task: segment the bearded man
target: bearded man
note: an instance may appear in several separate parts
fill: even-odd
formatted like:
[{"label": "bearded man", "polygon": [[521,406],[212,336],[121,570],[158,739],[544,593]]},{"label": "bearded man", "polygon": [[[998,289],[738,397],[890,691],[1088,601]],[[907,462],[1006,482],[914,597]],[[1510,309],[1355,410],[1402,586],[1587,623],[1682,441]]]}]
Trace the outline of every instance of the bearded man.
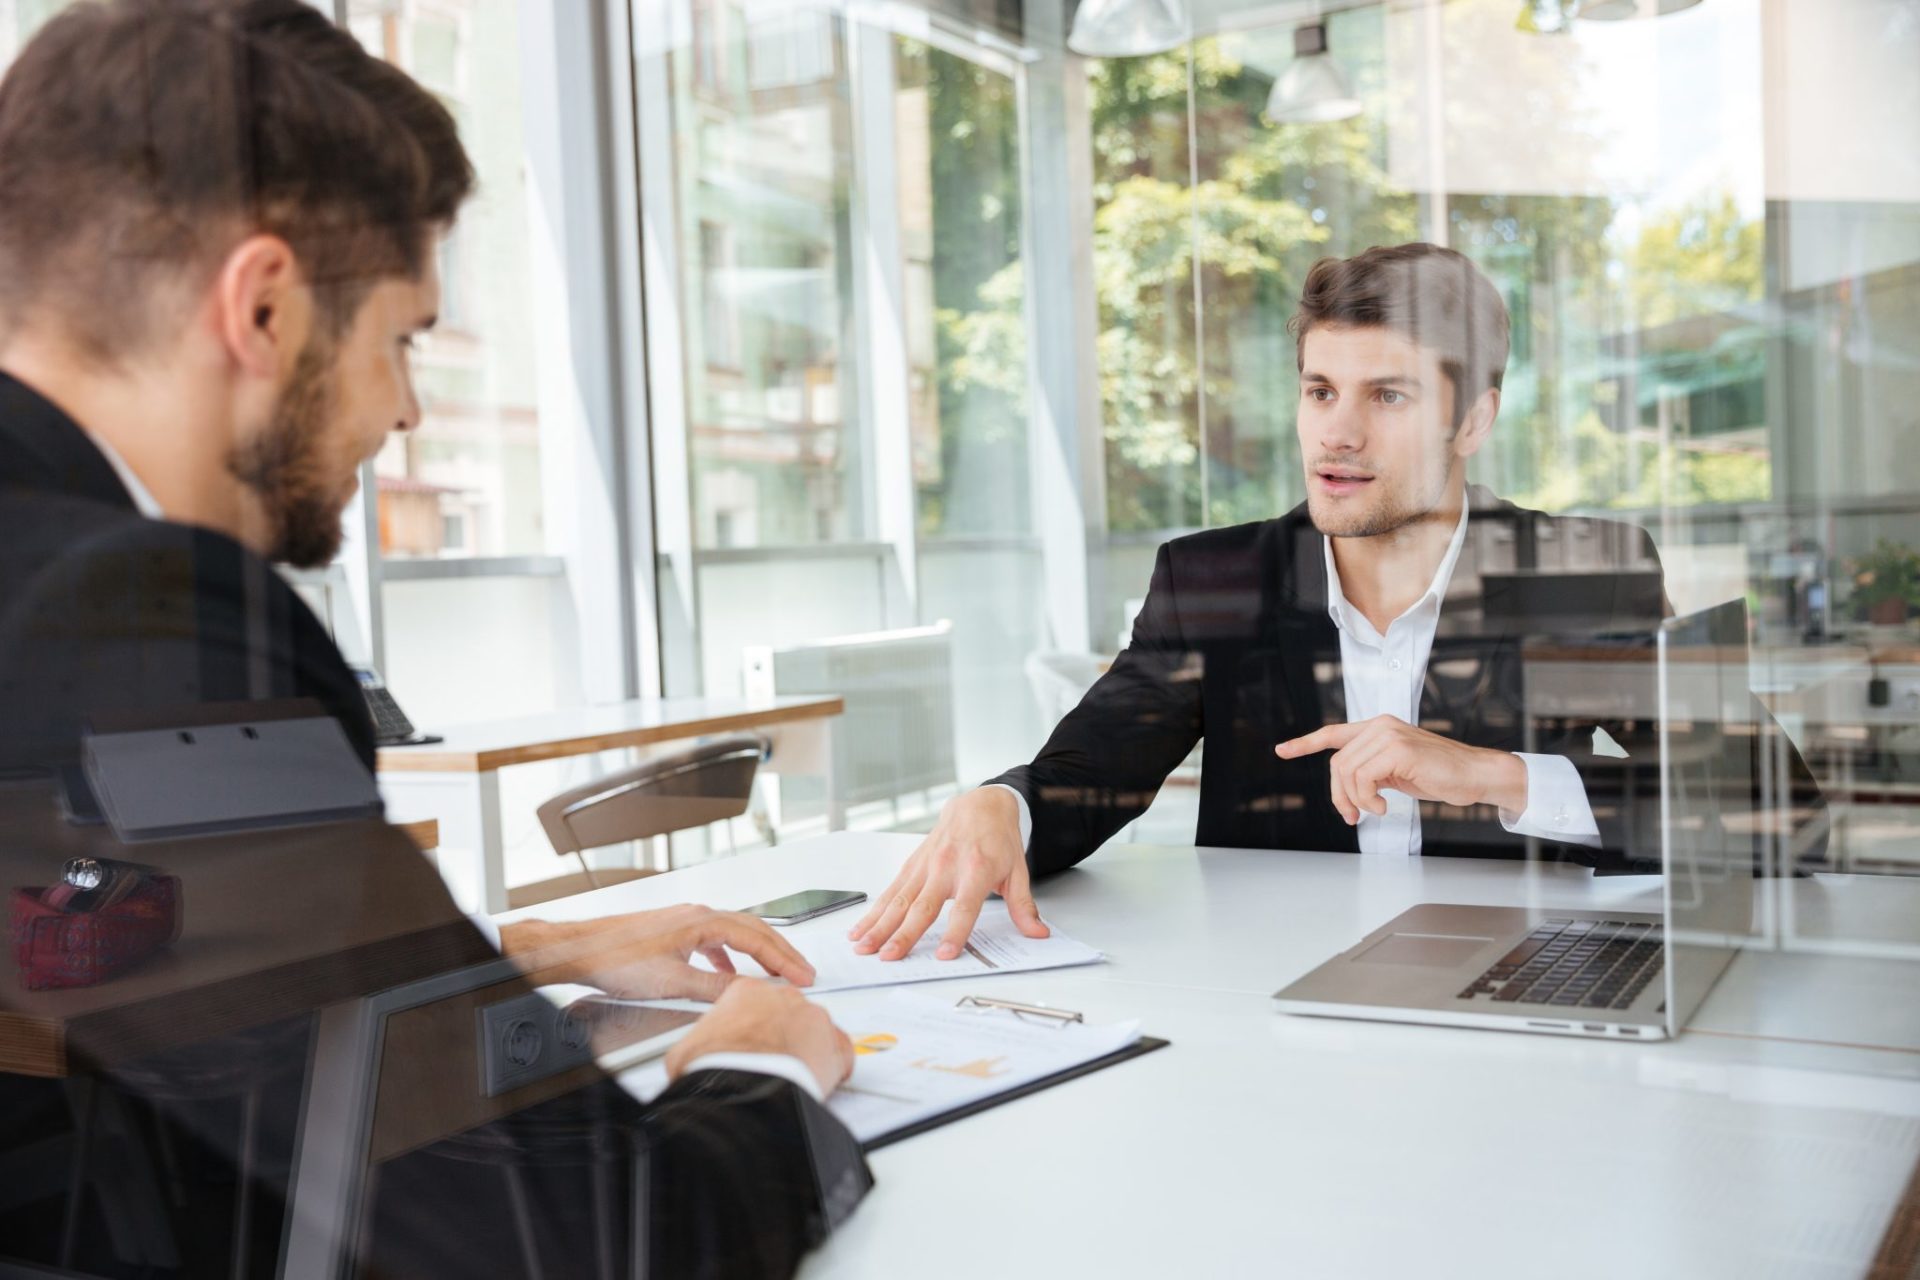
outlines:
[{"label": "bearded man", "polygon": [[[356,683],[322,626],[269,564],[321,567],[334,557],[361,467],[390,435],[420,423],[409,352],[439,311],[438,251],[475,179],[452,117],[439,101],[301,0],[117,0],[76,6],[49,22],[0,80],[0,779],[0,859],[45,885],[86,829],[60,825],[59,805],[84,813],[81,738],[103,722],[159,716],[178,726],[214,704],[263,708],[296,699],[335,719],[362,765],[375,767],[374,729]],[[399,909],[363,899],[370,884],[404,887],[409,920],[445,918],[458,967],[536,956],[542,974],[645,994],[717,1001],[668,1056],[672,1087],[647,1106],[600,1077],[445,1154],[430,1147],[383,1165],[356,1274],[489,1275],[523,1255],[551,1274],[584,1274],[618,1256],[652,1275],[783,1275],[859,1202],[872,1180],[852,1139],[821,1103],[852,1069],[848,1038],[793,988],[733,978],[730,947],[801,987],[814,976],[804,959],[761,921],[693,906],[574,924],[464,925],[432,869],[396,831],[361,827],[307,859],[348,913],[386,919]],[[265,1274],[275,1266],[311,1015],[298,982],[275,986],[268,968],[249,1007],[225,1012],[234,1034],[112,1067],[112,1095],[197,1157],[173,1164],[174,1242],[138,1260],[163,1272]],[[121,1274],[128,1213],[106,1186],[157,1174],[96,1133],[94,1103],[44,1082],[0,1074],[0,1163],[60,1149],[73,1164],[46,1184],[72,1187],[63,1210],[9,1196],[0,1208],[0,1248],[39,1262]],[[243,962],[265,919],[303,919],[316,955],[353,923],[262,900],[298,888],[259,861],[250,902],[187,901],[172,973]],[[251,848],[230,839],[164,850],[175,863]],[[232,1239],[234,1258],[215,1265],[192,1251]],[[244,1140],[233,1138],[233,1096],[249,1098]],[[93,1047],[78,1037],[65,1053],[84,1072]]]}]

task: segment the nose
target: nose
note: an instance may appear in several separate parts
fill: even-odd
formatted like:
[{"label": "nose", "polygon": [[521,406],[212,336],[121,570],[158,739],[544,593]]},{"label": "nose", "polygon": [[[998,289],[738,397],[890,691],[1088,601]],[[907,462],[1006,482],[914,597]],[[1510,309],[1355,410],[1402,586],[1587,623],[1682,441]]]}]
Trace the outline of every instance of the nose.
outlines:
[{"label": "nose", "polygon": [[1362,414],[1342,400],[1329,408],[1322,416],[1319,424],[1322,449],[1329,453],[1341,454],[1361,451],[1365,443],[1365,422]]},{"label": "nose", "polygon": [[405,389],[401,416],[394,426],[396,432],[404,434],[418,427],[422,421],[423,413],[418,396],[413,387],[409,384]]}]

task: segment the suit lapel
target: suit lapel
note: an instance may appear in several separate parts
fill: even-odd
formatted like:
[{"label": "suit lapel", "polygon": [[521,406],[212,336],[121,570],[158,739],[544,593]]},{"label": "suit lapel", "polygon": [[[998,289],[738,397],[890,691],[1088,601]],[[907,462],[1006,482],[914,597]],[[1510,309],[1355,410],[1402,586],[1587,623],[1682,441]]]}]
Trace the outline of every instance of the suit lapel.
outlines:
[{"label": "suit lapel", "polygon": [[1344,682],[1340,670],[1338,633],[1327,611],[1328,590],[1320,536],[1306,517],[1304,505],[1273,523],[1263,545],[1261,581],[1263,602],[1257,630],[1257,649],[1264,650],[1274,678],[1268,680],[1268,715],[1276,735],[1293,736],[1346,717]]},{"label": "suit lapel", "polygon": [[1489,560],[1487,549],[1497,541],[1530,542],[1531,532],[1517,526],[1526,515],[1480,486],[1470,486],[1467,537],[1447,590],[1424,679],[1419,709],[1419,724],[1428,730],[1459,741],[1478,743],[1491,737],[1488,715],[1500,718],[1518,688],[1508,688],[1518,667],[1521,636],[1514,609],[1503,606],[1503,596],[1515,590],[1515,579],[1504,574],[1489,591],[1484,572]]}]

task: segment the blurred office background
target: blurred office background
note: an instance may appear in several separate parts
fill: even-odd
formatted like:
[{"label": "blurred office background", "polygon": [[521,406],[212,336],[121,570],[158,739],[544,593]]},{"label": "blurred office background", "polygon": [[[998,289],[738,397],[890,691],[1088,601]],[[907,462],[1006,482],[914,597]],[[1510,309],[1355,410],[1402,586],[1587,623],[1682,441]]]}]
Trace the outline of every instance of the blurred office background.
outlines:
[{"label": "blurred office background", "polygon": [[[854,825],[924,825],[927,805],[1032,753],[1078,678],[1118,646],[1161,541],[1186,531],[1278,515],[1304,497],[1294,433],[1295,357],[1285,325],[1313,260],[1420,237],[1460,248],[1497,281],[1515,321],[1503,416],[1473,478],[1526,505],[1635,520],[1655,533],[1680,610],[1745,594],[1756,618],[1755,683],[1829,788],[1843,864],[1920,873],[1920,83],[1920,7],[1909,0],[1047,0],[344,0],[335,12],[361,40],[445,97],[478,161],[482,191],[445,249],[443,318],[418,358],[428,420],[374,463],[339,564],[300,580],[351,655],[376,667],[421,728],[652,694],[740,693],[751,649],[952,623],[934,681],[946,783],[857,807]],[[607,761],[519,769],[503,779],[511,881],[549,873],[533,805]],[[0,0],[1,64],[61,2]],[[1160,810],[1167,839],[1191,840],[1191,791],[1170,787]]]}]

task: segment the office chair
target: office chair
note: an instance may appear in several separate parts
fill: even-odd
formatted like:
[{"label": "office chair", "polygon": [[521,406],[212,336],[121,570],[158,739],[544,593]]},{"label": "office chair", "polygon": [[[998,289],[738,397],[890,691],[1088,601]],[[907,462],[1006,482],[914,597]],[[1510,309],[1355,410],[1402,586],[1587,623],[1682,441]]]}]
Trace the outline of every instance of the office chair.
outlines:
[{"label": "office chair", "polygon": [[590,849],[653,837],[725,821],[749,812],[755,777],[769,746],[765,739],[755,734],[729,734],[614,772],[554,796],[538,807],[537,816],[557,855],[577,857],[589,887],[600,885],[583,854]]}]

